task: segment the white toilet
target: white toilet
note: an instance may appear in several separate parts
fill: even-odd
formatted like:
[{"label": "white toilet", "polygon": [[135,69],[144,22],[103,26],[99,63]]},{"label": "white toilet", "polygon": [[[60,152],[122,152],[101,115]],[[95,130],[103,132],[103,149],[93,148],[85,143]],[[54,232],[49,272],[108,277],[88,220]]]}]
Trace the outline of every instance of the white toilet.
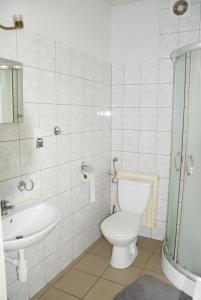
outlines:
[{"label": "white toilet", "polygon": [[137,236],[139,232],[141,221],[141,217],[145,211],[148,206],[151,194],[152,188],[152,184],[148,182],[143,182],[120,179],[118,182],[118,202],[120,211],[108,217],[102,222],[100,227],[102,232],[105,237],[113,246],[112,255],[110,263],[112,267],[121,269],[130,266],[134,260],[138,253],[136,245]]}]

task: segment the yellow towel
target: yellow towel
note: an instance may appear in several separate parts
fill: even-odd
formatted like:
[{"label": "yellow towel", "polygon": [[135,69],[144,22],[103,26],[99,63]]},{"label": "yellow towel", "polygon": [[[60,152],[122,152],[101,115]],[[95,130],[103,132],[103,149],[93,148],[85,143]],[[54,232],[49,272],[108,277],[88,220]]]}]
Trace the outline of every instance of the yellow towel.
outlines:
[{"label": "yellow towel", "polygon": [[153,228],[156,226],[157,204],[158,196],[158,183],[159,179],[158,175],[147,174],[130,172],[129,171],[119,170],[117,174],[117,179],[123,178],[138,181],[147,181],[152,182],[153,186],[152,187],[152,192],[148,207],[142,217],[142,226],[146,227]]}]

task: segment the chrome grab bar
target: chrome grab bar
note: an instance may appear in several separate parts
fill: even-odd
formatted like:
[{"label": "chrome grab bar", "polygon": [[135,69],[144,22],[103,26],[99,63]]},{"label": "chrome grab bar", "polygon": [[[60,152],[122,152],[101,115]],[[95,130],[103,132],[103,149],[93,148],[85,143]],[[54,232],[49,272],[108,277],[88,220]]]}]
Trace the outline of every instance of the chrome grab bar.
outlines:
[{"label": "chrome grab bar", "polygon": [[194,163],[193,156],[191,155],[189,155],[187,159],[186,167],[187,175],[190,176],[193,174],[194,167]]}]

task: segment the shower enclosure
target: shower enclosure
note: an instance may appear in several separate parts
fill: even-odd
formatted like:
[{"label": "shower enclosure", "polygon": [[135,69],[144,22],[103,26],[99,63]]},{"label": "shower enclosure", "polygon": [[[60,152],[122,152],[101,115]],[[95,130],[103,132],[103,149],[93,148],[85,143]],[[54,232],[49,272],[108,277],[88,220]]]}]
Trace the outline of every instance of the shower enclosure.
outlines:
[{"label": "shower enclosure", "polygon": [[168,221],[167,225],[166,238],[163,245],[162,266],[164,272],[174,285],[183,290],[188,294],[192,296],[195,283],[201,275],[201,43],[191,45],[181,48],[172,53],[172,57],[174,65],[174,83],[173,106],[172,112],[173,116],[172,129],[172,140],[171,155],[170,176],[168,202]]}]

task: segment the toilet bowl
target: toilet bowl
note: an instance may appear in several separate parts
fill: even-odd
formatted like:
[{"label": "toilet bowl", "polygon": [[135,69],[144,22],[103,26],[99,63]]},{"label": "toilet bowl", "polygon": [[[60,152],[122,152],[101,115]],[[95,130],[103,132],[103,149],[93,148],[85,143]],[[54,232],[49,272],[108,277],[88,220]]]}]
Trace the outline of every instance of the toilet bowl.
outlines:
[{"label": "toilet bowl", "polygon": [[104,220],[101,225],[101,230],[106,239],[113,245],[112,254],[110,263],[112,267],[121,269],[130,266],[134,260],[138,253],[137,252],[136,241],[137,235],[139,231],[140,225],[140,216],[132,212],[126,211],[121,211],[112,215]]},{"label": "toilet bowl", "polygon": [[149,182],[139,182],[128,180],[118,180],[118,203],[121,210],[115,213],[105,219],[101,224],[100,228],[105,238],[113,245],[112,254],[110,262],[111,266],[115,268],[122,269],[127,267],[131,265],[136,257],[138,253],[136,243],[138,234],[140,229],[141,219],[142,214],[144,213],[148,205],[151,193],[152,184]]}]

